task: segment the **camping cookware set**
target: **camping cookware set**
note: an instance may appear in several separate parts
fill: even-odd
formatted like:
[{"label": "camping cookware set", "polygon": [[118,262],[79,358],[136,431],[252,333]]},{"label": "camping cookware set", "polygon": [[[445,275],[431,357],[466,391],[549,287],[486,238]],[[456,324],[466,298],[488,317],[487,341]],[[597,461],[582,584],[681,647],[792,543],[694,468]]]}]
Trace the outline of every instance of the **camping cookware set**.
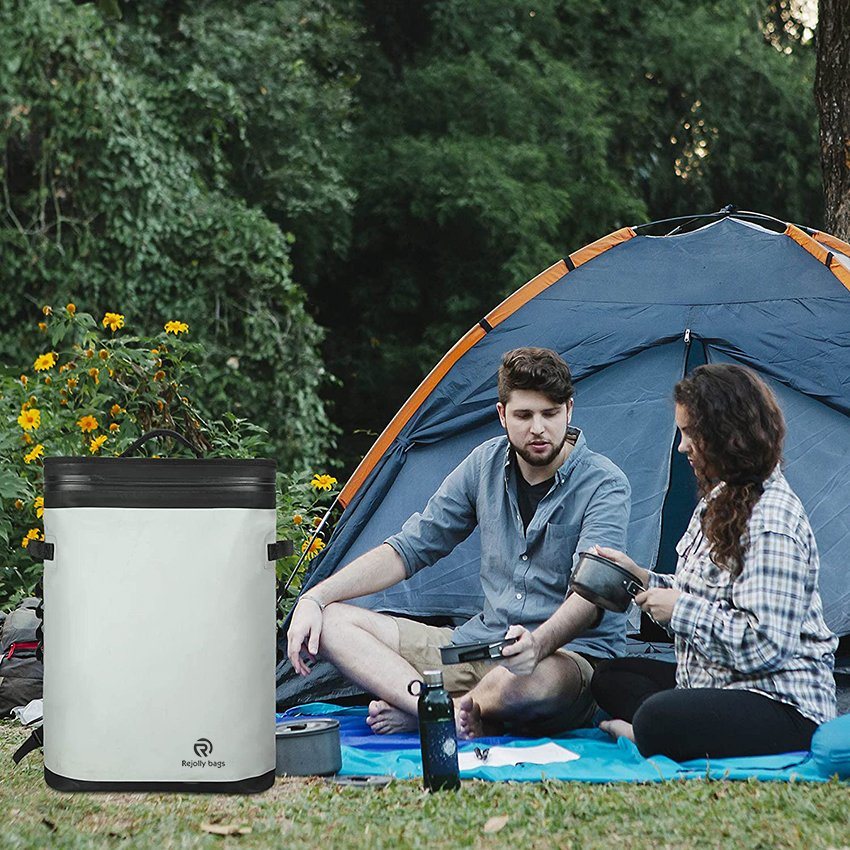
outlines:
[{"label": "camping cookware set", "polygon": [[276,732],[276,775],[281,776],[329,776],[338,772],[342,765],[339,721],[331,719],[294,719],[277,724]]}]

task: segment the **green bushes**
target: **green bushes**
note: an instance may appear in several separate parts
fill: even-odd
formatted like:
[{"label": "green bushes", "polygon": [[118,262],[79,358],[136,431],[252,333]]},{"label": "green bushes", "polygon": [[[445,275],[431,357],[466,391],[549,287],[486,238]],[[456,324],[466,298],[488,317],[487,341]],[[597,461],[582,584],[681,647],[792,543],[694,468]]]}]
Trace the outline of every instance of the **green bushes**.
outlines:
[{"label": "green bushes", "polygon": [[[62,307],[43,306],[38,323],[31,321],[29,331],[39,352],[25,372],[0,376],[0,416],[5,426],[0,430],[0,543],[7,552],[0,575],[0,609],[32,592],[42,569],[25,552],[31,540],[43,538],[43,460],[50,456],[117,456],[142,434],[157,427],[180,431],[206,457],[245,457],[268,456],[269,436],[262,428],[229,414],[220,420],[209,419],[194,400],[194,386],[201,374],[202,346],[192,340],[193,328],[176,315],[161,317],[160,330],[152,335],[140,334],[120,312],[110,311],[95,317],[70,302]],[[280,474],[278,478],[278,535],[295,543],[295,554],[278,562],[280,573],[289,573],[304,550],[308,561],[324,547],[323,535],[313,539],[313,531],[335,494],[337,480],[328,474]],[[186,453],[182,446],[147,443],[140,452]]]}]

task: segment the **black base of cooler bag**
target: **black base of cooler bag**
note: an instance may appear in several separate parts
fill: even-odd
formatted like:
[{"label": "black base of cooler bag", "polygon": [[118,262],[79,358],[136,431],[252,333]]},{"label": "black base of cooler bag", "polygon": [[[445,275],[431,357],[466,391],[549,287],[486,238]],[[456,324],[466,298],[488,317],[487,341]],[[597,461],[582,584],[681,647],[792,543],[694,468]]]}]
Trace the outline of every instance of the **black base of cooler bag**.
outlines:
[{"label": "black base of cooler bag", "polygon": [[196,793],[230,793],[247,794],[263,792],[273,786],[275,779],[275,769],[264,774],[236,781],[218,782],[141,782],[137,781],[123,782],[105,782],[74,779],[58,775],[45,767],[44,774],[47,785],[55,790],[67,792],[173,792]]}]

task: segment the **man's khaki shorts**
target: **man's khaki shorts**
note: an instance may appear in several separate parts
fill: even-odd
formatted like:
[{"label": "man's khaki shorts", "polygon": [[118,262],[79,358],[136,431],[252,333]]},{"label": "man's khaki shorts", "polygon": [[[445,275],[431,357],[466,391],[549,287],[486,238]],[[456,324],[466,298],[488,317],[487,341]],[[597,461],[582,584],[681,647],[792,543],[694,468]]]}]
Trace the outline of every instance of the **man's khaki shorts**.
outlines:
[{"label": "man's khaki shorts", "polygon": [[[450,665],[442,665],[439,648],[452,642],[453,628],[432,626],[404,618],[392,617],[398,628],[400,655],[421,674],[428,670],[442,670],[445,688],[453,696],[458,696],[472,690],[489,671],[501,663],[495,659],[482,660]],[[581,676],[581,689],[577,698],[560,712],[557,721],[557,728],[564,731],[588,725],[597,707],[590,690],[590,682],[594,669],[587,659],[577,653],[559,648],[555,653],[574,662]]]}]

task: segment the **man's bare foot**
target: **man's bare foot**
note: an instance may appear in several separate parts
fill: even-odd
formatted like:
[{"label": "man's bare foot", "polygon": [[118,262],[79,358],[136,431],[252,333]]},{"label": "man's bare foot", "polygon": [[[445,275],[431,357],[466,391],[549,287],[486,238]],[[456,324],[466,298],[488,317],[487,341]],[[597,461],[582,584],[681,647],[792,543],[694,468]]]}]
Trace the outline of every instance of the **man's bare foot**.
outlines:
[{"label": "man's bare foot", "polygon": [[615,740],[623,736],[634,743],[634,734],[632,724],[624,720],[618,719],[613,719],[600,722],[599,727],[602,731],[607,733]]},{"label": "man's bare foot", "polygon": [[456,701],[456,721],[457,731],[460,738],[469,740],[484,736],[484,726],[482,720],[480,707],[468,693]]},{"label": "man's bare foot", "polygon": [[376,700],[369,703],[366,721],[375,734],[391,734],[415,730],[417,726],[417,718],[407,714],[383,700]]}]

